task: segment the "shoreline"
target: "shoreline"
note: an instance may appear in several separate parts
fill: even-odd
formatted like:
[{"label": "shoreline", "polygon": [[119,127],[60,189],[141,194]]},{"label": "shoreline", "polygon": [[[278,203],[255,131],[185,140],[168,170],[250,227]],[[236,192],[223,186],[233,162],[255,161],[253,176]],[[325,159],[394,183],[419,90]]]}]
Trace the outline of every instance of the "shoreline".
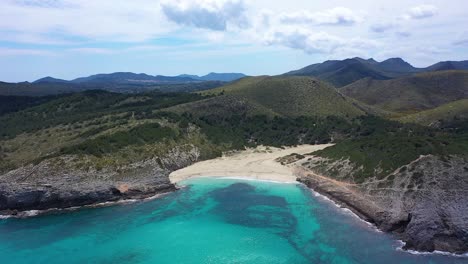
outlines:
[{"label": "shoreline", "polygon": [[247,176],[236,176],[238,177],[232,176],[194,176],[187,179],[176,183],[176,187],[182,188],[186,186],[184,185],[180,185],[180,184],[185,182],[186,181],[194,179],[223,179],[234,180],[247,181],[264,182],[268,183],[285,184],[289,184],[296,185],[301,184],[300,182],[296,181],[279,181],[264,179],[260,179]]},{"label": "shoreline", "polygon": [[[390,234],[389,232],[385,232],[380,229],[373,223],[368,221],[361,217],[359,213],[357,213],[344,203],[334,200],[333,196],[328,196],[317,191],[311,188],[304,184],[303,185],[310,190],[315,197],[318,197],[332,204],[339,209],[347,213],[360,221],[365,224],[374,231],[383,234]],[[396,239],[396,242],[400,243],[400,246],[396,247],[395,250],[414,255],[438,255],[451,257],[464,258],[468,258],[468,253],[458,254],[444,251],[440,251],[436,250],[432,252],[419,251],[410,249],[403,249],[406,243],[402,240]]]},{"label": "shoreline", "polygon": [[[395,241],[404,239],[404,229],[407,222],[402,222],[398,219],[389,222],[385,217],[386,211],[364,197],[358,192],[352,190],[352,184],[337,181],[324,176],[318,175],[301,167],[300,163],[306,157],[301,157],[285,160],[279,158],[294,154],[304,155],[332,145],[303,145],[301,146],[281,149],[269,148],[268,152],[264,146],[256,149],[250,149],[215,159],[201,162],[174,172],[170,174],[170,179],[173,184],[192,178],[203,177],[209,177],[232,178],[244,180],[270,181],[282,183],[297,183],[305,185],[315,196],[319,195],[329,200],[336,206],[364,222],[377,232],[396,235]],[[457,253],[448,251],[419,251],[411,246],[407,248],[401,245],[401,250],[413,254],[424,254],[447,255],[461,257],[468,257],[468,252]]]},{"label": "shoreline", "polygon": [[332,144],[325,145],[303,145],[295,147],[285,148],[258,147],[254,149],[249,149],[218,158],[199,162],[171,173],[168,180],[175,186],[174,190],[150,194],[146,197],[139,196],[133,197],[129,196],[124,199],[113,201],[106,201],[87,205],[64,208],[53,208],[41,210],[14,211],[7,214],[0,213],[0,220],[11,218],[25,218],[52,213],[78,210],[88,208],[97,208],[138,202],[155,199],[184,187],[182,182],[193,178],[209,178],[232,179],[270,182],[284,184],[301,184],[308,188],[313,196],[327,200],[338,208],[366,223],[369,227],[378,232],[397,235],[395,239],[403,244],[395,249],[411,254],[424,255],[441,255],[457,257],[468,257],[468,253],[454,253],[447,251],[436,251],[430,252],[404,248],[406,243],[398,238],[398,233],[379,227],[379,213],[383,213],[381,209],[373,206],[371,202],[363,200],[358,193],[354,193],[344,184],[300,168],[297,163],[305,157],[283,163],[279,158],[294,154],[304,155],[328,147]]},{"label": "shoreline", "polygon": [[366,220],[357,213],[349,208],[344,204],[334,200],[334,199],[328,196],[318,192],[304,184],[299,182],[299,184],[301,184],[307,188],[311,191],[312,195],[332,204],[343,211],[364,223],[375,231],[381,233],[386,233],[381,230],[374,224],[373,223]]},{"label": "shoreline", "polygon": [[[448,251],[442,251],[438,250],[430,251],[422,251],[412,248],[404,249],[407,244],[404,240],[403,242],[401,233],[390,230],[384,230],[378,226],[378,217],[369,215],[357,207],[362,206],[353,204],[350,200],[354,198],[352,193],[340,190],[332,190],[337,187],[339,188],[342,186],[332,186],[333,180],[329,179],[329,181],[325,183],[318,181],[311,183],[312,177],[315,176],[322,178],[324,177],[308,171],[308,176],[298,175],[298,182],[302,184],[312,191],[314,195],[320,196],[325,200],[329,201],[340,209],[345,210],[365,223],[370,227],[379,233],[392,234],[396,236],[395,240],[402,244],[394,249],[396,250],[415,255],[439,255],[463,258],[468,258],[468,252],[460,253],[456,253]],[[371,202],[366,204],[370,206]],[[336,196],[332,194],[336,192]]]},{"label": "shoreline", "polygon": [[198,162],[192,165],[173,172],[169,175],[170,182],[174,184],[195,177],[233,177],[241,179],[246,178],[274,181],[284,183],[289,183],[296,182],[297,177],[293,171],[291,165],[283,165],[275,160],[290,155],[295,154],[304,155],[333,145],[331,144],[324,144],[320,145],[302,145],[294,147],[281,148],[277,148],[261,146],[254,148],[236,152],[229,155],[210,160]]},{"label": "shoreline", "polygon": [[147,197],[131,197],[124,199],[113,201],[109,201],[101,202],[85,205],[68,207],[64,208],[52,208],[40,210],[34,210],[18,211],[14,214],[3,214],[0,211],[0,220],[11,219],[11,218],[18,219],[32,218],[33,217],[51,214],[65,212],[70,212],[79,210],[83,209],[98,208],[112,207],[113,206],[129,204],[140,202],[149,201],[160,198],[173,192],[179,189],[175,189],[174,191],[162,192],[158,192],[154,194]]}]

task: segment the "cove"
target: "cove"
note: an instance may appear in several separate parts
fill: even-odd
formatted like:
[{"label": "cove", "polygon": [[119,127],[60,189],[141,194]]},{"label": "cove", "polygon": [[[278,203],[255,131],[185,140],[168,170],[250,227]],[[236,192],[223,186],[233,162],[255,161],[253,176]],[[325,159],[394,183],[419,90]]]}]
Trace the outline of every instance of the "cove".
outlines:
[{"label": "cove", "polygon": [[197,178],[182,182],[186,187],[178,191],[154,200],[104,208],[84,209],[63,213],[56,213],[25,219],[0,219],[0,263],[232,263],[370,263],[466,263],[468,258],[437,255],[415,255],[395,249],[400,246],[393,236],[378,232],[367,224],[322,198],[316,196],[307,188],[301,185],[219,178]]}]

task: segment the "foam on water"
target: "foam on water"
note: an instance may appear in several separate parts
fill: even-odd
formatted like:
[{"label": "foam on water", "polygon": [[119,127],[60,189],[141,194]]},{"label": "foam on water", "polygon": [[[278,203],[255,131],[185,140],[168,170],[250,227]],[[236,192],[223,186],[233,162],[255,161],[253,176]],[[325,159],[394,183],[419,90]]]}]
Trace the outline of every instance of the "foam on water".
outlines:
[{"label": "foam on water", "polygon": [[121,200],[104,202],[87,205],[81,206],[76,206],[64,208],[53,208],[42,210],[31,210],[16,212],[15,214],[7,215],[0,215],[0,219],[19,218],[27,218],[39,216],[48,214],[53,213],[67,212],[74,211],[82,209],[91,208],[99,208],[128,204],[145,201],[150,201],[162,197],[163,195],[167,195],[167,193],[162,194],[158,194],[142,199],[125,199]]},{"label": "foam on water", "polygon": [[462,258],[468,258],[468,253],[462,254],[455,254],[447,252],[439,251],[427,252],[423,252],[412,250],[404,250],[403,247],[405,246],[405,242],[400,240],[398,240],[399,245],[400,244],[396,249],[396,250],[411,254],[416,255],[428,256],[435,255],[447,256],[451,257]]},{"label": "foam on water", "polygon": [[332,204],[336,207],[343,211],[345,213],[351,216],[372,228],[375,232],[382,233],[384,233],[382,231],[377,228],[374,224],[367,221],[363,219],[357,214],[348,208],[344,207],[328,197],[317,192],[313,190],[310,190],[313,195],[314,196],[326,201],[327,202]]}]

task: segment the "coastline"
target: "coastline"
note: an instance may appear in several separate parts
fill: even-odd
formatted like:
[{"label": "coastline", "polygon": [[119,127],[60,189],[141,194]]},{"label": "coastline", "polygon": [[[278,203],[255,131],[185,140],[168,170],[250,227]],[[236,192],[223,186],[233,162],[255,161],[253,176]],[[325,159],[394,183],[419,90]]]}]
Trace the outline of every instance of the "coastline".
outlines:
[{"label": "coastline", "polygon": [[[257,148],[237,152],[215,159],[199,162],[172,172],[169,177],[173,189],[161,190],[149,193],[136,193],[115,200],[101,201],[91,204],[75,206],[64,208],[54,208],[41,210],[17,211],[12,214],[4,214],[0,210],[0,219],[11,218],[21,218],[63,211],[76,210],[83,208],[103,207],[154,199],[183,187],[182,182],[191,178],[204,177],[213,177],[272,182],[287,184],[303,184],[311,190],[313,196],[321,196],[340,208],[348,212],[366,223],[378,232],[393,233],[404,243],[401,230],[400,221],[389,223],[385,221],[385,211],[366,199],[360,194],[352,191],[348,184],[315,174],[299,166],[304,157],[284,162],[279,158],[295,154],[304,155],[332,145],[327,145],[304,145],[287,148],[274,148],[261,146]],[[468,253],[454,253],[447,251],[436,251],[432,252],[420,251],[403,246],[395,248],[411,254],[427,254],[446,255],[460,257],[468,257]]]},{"label": "coastline", "polygon": [[313,193],[323,197],[327,200],[331,201],[337,207],[347,210],[355,216],[365,222],[379,232],[392,234],[396,236],[396,240],[402,244],[395,249],[414,255],[440,255],[465,258],[468,257],[468,252],[458,253],[454,252],[437,250],[431,251],[418,250],[417,248],[409,247],[405,239],[404,229],[401,230],[400,222],[397,221],[389,223],[387,217],[388,217],[385,210],[378,207],[371,202],[365,201],[360,195],[353,192],[349,189],[345,188],[341,185],[337,185],[334,180],[313,173],[309,171],[305,171],[301,168],[299,173],[296,172],[298,176],[297,181],[303,184],[310,189]]},{"label": "coastline", "polygon": [[[287,183],[298,182],[306,186],[316,195],[320,195],[330,200],[333,204],[365,222],[378,232],[389,233],[396,235],[396,239],[402,241],[407,239],[405,231],[410,219],[390,216],[386,210],[369,200],[361,193],[353,189],[353,184],[340,182],[327,177],[318,175],[300,166],[305,157],[284,161],[279,159],[289,155],[297,154],[304,155],[327,147],[331,145],[303,145],[296,147],[280,149],[261,147],[235,153],[231,155],[211,160],[199,162],[170,174],[170,180],[175,185],[184,180],[196,177],[215,177],[273,181],[274,182]],[[404,241],[405,245],[400,248],[404,251],[413,254],[430,254],[466,257],[467,253],[461,253],[446,251],[417,251],[418,245],[409,245]]]},{"label": "coastline", "polygon": [[[346,203],[339,201],[334,197],[317,191],[300,182],[298,182],[308,188],[314,196],[319,197],[324,200],[329,202],[338,208],[348,213],[357,219],[358,219],[367,225],[371,228],[376,232],[381,233],[389,233],[384,231],[383,231],[374,223],[367,220],[360,214],[354,210]],[[432,252],[419,251],[410,249],[403,249],[406,243],[402,240],[397,239],[396,242],[400,243],[400,246],[396,247],[395,250],[414,255],[438,255],[454,257],[461,258],[468,258],[468,253],[460,254],[453,253],[444,251],[440,251],[436,250]]]},{"label": "coastline", "polygon": [[23,210],[15,209],[0,210],[0,220],[4,219],[15,218],[26,218],[58,212],[65,211],[73,211],[88,208],[95,208],[112,206],[122,204],[132,203],[142,201],[155,199],[172,192],[176,191],[178,188],[174,185],[169,188],[154,189],[150,191],[141,192],[133,190],[133,193],[129,192],[129,193],[123,195],[121,194],[115,197],[111,197],[110,199],[97,199],[93,202],[87,203],[79,203],[75,205],[66,206],[60,207],[53,206],[30,209]]},{"label": "coastline", "polygon": [[119,200],[99,202],[85,205],[67,207],[63,208],[52,208],[40,210],[28,210],[15,212],[15,214],[1,214],[4,213],[0,211],[0,220],[14,218],[22,219],[23,218],[35,217],[37,216],[62,212],[76,211],[81,209],[94,208],[101,208],[134,203],[148,201],[160,198],[165,195],[172,193],[174,191],[177,191],[177,187],[176,189],[172,191],[168,191],[156,192],[152,194],[148,194],[144,196],[127,197]]}]

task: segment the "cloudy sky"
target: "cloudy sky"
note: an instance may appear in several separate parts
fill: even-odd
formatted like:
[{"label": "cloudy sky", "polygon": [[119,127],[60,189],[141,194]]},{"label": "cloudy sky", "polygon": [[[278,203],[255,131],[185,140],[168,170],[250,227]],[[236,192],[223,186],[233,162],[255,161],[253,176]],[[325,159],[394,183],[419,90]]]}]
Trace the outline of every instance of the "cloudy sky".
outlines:
[{"label": "cloudy sky", "polygon": [[48,75],[66,79],[97,73],[121,71],[144,72],[149,74],[176,75],[183,73],[196,74],[205,74],[212,71],[221,72],[241,72],[252,75],[277,74],[329,59],[341,59],[357,56],[382,60],[391,57],[401,57],[416,66],[427,66],[441,60],[468,60],[468,1],[464,0],[352,0],[293,0],[283,1],[261,0],[92,0],[0,0],[0,81],[31,81]]}]

